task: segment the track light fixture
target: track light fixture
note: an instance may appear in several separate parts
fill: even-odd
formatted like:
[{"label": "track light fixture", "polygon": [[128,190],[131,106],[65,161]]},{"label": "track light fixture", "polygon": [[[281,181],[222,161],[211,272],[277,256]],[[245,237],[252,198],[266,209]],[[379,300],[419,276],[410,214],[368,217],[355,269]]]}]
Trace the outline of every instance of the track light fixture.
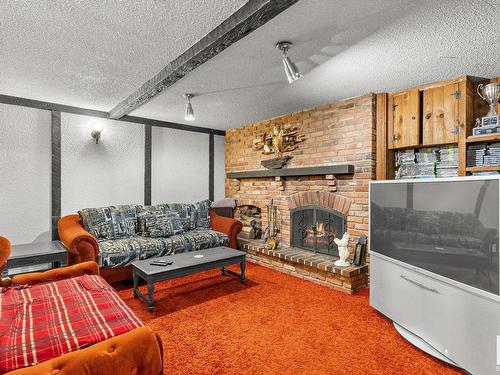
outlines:
[{"label": "track light fixture", "polygon": [[282,51],[282,60],[287,78],[290,84],[299,79],[303,75],[294,63],[290,59],[287,55],[288,50],[293,47],[292,43],[287,41],[283,41],[276,44],[276,48]]},{"label": "track light fixture", "polygon": [[184,94],[184,97],[188,99],[187,100],[186,106],[184,119],[187,121],[194,121],[195,119],[195,117],[193,109],[190,100],[195,96],[192,94]]}]

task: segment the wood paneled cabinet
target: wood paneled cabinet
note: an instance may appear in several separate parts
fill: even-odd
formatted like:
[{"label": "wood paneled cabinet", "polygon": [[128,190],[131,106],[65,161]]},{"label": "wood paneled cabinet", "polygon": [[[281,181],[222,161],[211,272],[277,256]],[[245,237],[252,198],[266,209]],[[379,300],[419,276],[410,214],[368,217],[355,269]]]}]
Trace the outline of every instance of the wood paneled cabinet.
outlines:
[{"label": "wood paneled cabinet", "polygon": [[446,85],[424,89],[423,92],[422,125],[422,145],[428,145],[450,144],[458,142],[460,127],[460,102],[461,94],[458,83],[455,83]]},{"label": "wood paneled cabinet", "polygon": [[[395,163],[399,149],[420,149],[430,147],[443,150],[442,145],[452,145],[457,148],[457,153],[448,162],[458,157],[458,176],[465,176],[470,173],[488,171],[500,171],[500,165],[467,166],[467,150],[471,145],[480,144],[491,144],[500,140],[500,133],[491,134],[482,136],[473,136],[473,129],[476,119],[485,116],[488,111],[488,105],[477,93],[478,84],[500,83],[500,77],[488,78],[461,76],[453,79],[427,84],[393,93],[377,93],[377,166],[376,173],[377,179],[394,179],[397,167]],[[500,103],[497,103],[497,111],[500,115]],[[451,155],[451,151],[447,149],[446,154]],[[456,168],[450,165],[444,166],[448,168]]]},{"label": "wood paneled cabinet", "polygon": [[414,89],[397,93],[391,94],[389,98],[388,131],[388,147],[392,149],[410,147],[419,145],[420,141],[420,94],[418,89]]}]

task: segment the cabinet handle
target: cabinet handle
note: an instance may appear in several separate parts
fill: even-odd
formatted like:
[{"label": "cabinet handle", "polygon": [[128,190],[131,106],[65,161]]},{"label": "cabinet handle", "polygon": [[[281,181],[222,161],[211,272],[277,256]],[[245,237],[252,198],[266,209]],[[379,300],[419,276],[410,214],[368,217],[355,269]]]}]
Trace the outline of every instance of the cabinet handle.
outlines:
[{"label": "cabinet handle", "polygon": [[437,290],[426,286],[418,282],[408,278],[406,276],[402,275],[400,275],[401,278],[422,289],[436,294],[441,294]]},{"label": "cabinet handle", "polygon": [[417,118],[414,116],[412,116],[411,119],[414,120]]},{"label": "cabinet handle", "polygon": [[426,118],[427,120],[431,118],[431,113],[427,113],[425,116],[425,120]]},{"label": "cabinet handle", "polygon": [[440,113],[439,116],[439,118],[443,118],[444,117],[444,113]]},{"label": "cabinet handle", "polygon": [[394,134],[392,138],[393,138],[393,141],[395,141],[400,139],[400,135],[398,135]]}]

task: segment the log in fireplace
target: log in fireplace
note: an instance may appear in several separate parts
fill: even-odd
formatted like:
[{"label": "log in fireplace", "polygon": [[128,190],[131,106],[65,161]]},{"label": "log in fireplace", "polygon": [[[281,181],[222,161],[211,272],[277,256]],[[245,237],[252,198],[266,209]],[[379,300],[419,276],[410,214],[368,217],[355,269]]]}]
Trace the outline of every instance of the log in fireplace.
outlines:
[{"label": "log in fireplace", "polygon": [[346,229],[346,216],[335,210],[321,206],[315,205],[309,205],[305,206],[301,206],[291,210],[291,245],[319,253],[338,256],[338,249],[333,238],[341,238]]}]

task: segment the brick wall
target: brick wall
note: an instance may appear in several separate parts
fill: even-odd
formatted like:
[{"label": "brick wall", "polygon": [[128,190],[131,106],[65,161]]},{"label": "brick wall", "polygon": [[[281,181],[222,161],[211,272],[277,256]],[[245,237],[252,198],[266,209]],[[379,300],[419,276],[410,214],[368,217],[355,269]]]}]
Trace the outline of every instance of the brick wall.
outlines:
[{"label": "brick wall", "polygon": [[290,244],[290,227],[289,196],[294,193],[313,190],[335,192],[351,199],[352,203],[348,215],[348,229],[356,242],[358,234],[367,234],[368,226],[368,182],[375,177],[375,95],[369,94],[363,96],[341,100],[334,103],[264,121],[227,131],[225,152],[226,172],[232,172],[262,169],[261,160],[274,157],[274,155],[264,155],[259,151],[255,151],[252,146],[252,141],[258,135],[271,130],[274,125],[281,124],[296,127],[306,136],[306,140],[298,146],[297,150],[290,153],[294,158],[288,162],[287,168],[341,164],[353,164],[356,168],[353,176],[312,176],[299,178],[290,177],[280,180],[273,178],[235,179],[226,179],[225,188],[226,197],[233,197],[246,204],[253,204],[263,209],[263,225],[265,229],[267,217],[265,208],[272,198],[278,207],[281,226],[280,240],[285,244]]}]

